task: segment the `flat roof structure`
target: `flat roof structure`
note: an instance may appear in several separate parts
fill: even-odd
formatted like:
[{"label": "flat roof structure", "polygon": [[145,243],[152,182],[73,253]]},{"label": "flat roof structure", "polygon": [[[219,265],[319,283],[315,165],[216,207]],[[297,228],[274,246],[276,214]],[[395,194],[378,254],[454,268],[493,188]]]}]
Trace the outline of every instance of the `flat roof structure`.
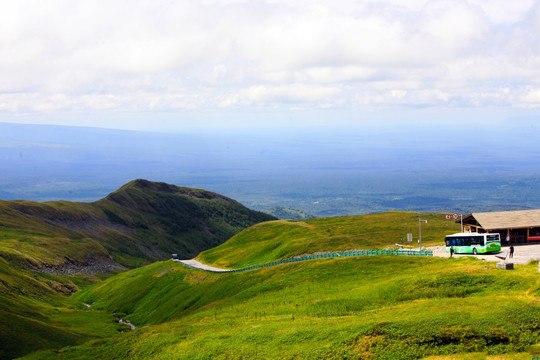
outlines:
[{"label": "flat roof structure", "polygon": [[506,235],[514,242],[523,242],[536,241],[540,240],[540,209],[534,210],[506,211],[474,213],[463,217],[463,223],[465,231],[474,232],[497,232],[501,234],[501,239],[506,239]]}]

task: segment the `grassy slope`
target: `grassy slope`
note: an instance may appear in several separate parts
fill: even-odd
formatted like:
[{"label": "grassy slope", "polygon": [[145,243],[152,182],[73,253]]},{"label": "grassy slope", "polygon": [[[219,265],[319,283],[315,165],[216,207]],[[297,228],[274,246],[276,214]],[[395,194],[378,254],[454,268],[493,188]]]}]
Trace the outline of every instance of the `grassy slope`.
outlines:
[{"label": "grassy slope", "polygon": [[[114,335],[117,331],[118,325],[114,325],[112,316],[100,313],[91,313],[73,309],[64,295],[70,294],[81,287],[97,281],[94,277],[80,275],[69,277],[31,271],[27,268],[40,268],[44,266],[57,266],[70,261],[77,263],[84,263],[90,260],[101,259],[113,262],[104,247],[94,240],[68,230],[47,226],[38,217],[21,213],[8,206],[6,202],[0,202],[0,358],[10,358],[43,348],[59,347],[81,343],[91,338]],[[97,331],[89,331],[78,319],[82,319]],[[65,321],[64,317],[70,318],[69,322]]]},{"label": "grassy slope", "polygon": [[[202,262],[219,267],[230,268],[239,268],[273,261],[303,254],[309,254],[321,251],[358,249],[382,249],[400,242],[408,232],[413,233],[413,238],[418,239],[418,217],[428,220],[428,224],[422,223],[422,236],[423,246],[441,245],[446,234],[459,232],[460,226],[452,221],[446,221],[443,214],[421,214],[410,212],[389,212],[385,213],[359,216],[322,218],[301,221],[285,220],[262,223],[248,228],[221,245],[203,252],[197,258]],[[415,241],[412,246],[419,246]]]},{"label": "grassy slope", "polygon": [[[146,257],[153,260],[167,258],[173,253],[177,253],[181,258],[190,258],[195,256],[201,251],[221,244],[235,234],[252,225],[264,221],[273,220],[273,217],[263,213],[250,210],[239,203],[224,196],[203,190],[175,186],[162,183],[155,183],[143,180],[136,180],[126,185],[106,198],[95,203],[107,216],[109,221],[135,229],[129,237],[132,241],[147,248]],[[121,259],[137,250],[123,239],[111,237],[104,244],[114,256]]]},{"label": "grassy slope", "polygon": [[458,354],[457,358],[465,358],[464,354],[478,352],[478,356],[466,358],[485,358],[485,354],[511,354],[497,358],[529,359],[539,355],[540,329],[540,280],[537,273],[537,264],[517,267],[514,272],[498,270],[494,265],[470,258],[450,259],[403,257],[361,257],[357,258],[329,259],[282,265],[243,273],[217,274],[188,269],[169,260],[120,274],[75,295],[73,301],[95,302],[93,307],[113,312],[126,314],[128,319],[142,328],[107,340],[92,341],[81,346],[31,355],[27,358],[68,358],[75,359],[96,358],[117,359],[136,356],[147,359],[189,358],[194,359],[284,358],[331,359],[356,358],[387,359],[414,359],[427,356]]},{"label": "grassy slope", "polygon": [[[263,353],[270,358],[355,358],[371,354],[372,358],[414,358],[431,354],[478,351],[524,353],[530,358],[535,351],[530,345],[538,342],[539,318],[538,300],[540,287],[535,265],[523,266],[512,272],[497,271],[493,265],[467,259],[427,259],[382,257],[325,260],[285,265],[238,274],[212,274],[185,268],[169,261],[122,273],[78,293],[68,299],[59,296],[55,291],[91,281],[84,278],[69,278],[28,272],[17,262],[0,266],[0,300],[9,312],[0,316],[0,339],[7,339],[0,349],[20,353],[41,348],[55,348],[101,337],[76,347],[33,354],[30,358],[126,358],[136,354],[141,358],[227,358],[261,358]],[[276,222],[258,225],[234,238],[219,250],[226,259],[225,265],[233,267],[269,261],[302,253],[360,248],[384,247],[397,241],[401,234],[418,230],[418,215],[411,213],[388,213],[363,217],[320,219],[298,222]],[[109,221],[119,226],[142,221],[139,236],[149,230],[160,215],[149,207],[143,216],[129,211],[118,213],[116,207],[128,209],[146,204],[139,183],[118,192],[90,211],[91,217],[103,211]],[[46,232],[40,223],[34,226],[31,218],[25,234],[16,226],[5,232],[9,220],[1,223],[4,238],[44,247],[42,237],[53,237],[59,241],[88,241],[77,229],[88,222],[70,219],[65,210],[60,212],[64,228],[57,223]],[[430,221],[423,228],[424,243],[438,244],[445,232],[455,233],[457,225],[443,220],[441,215],[421,215]],[[115,336],[117,325],[112,322],[112,314],[122,314],[137,325],[149,325],[135,331]],[[173,203],[165,193],[154,198],[164,211]],[[90,311],[84,308],[81,302],[94,303]],[[44,255],[36,261],[53,261]],[[261,246],[267,246],[264,252],[254,251]],[[23,314],[22,323],[17,322],[19,314]]]},{"label": "grassy slope", "polygon": [[[13,257],[18,255],[22,261],[30,261],[31,254],[49,252],[51,256],[41,256],[39,263],[56,265],[67,260],[84,263],[88,257],[114,258],[118,263],[127,266],[138,266],[169,257],[172,252],[184,258],[191,258],[201,251],[220,244],[243,229],[261,221],[274,220],[271,216],[250,210],[238,203],[220,195],[202,190],[179,187],[162,183],[155,183],[143,180],[134,180],[105,198],[94,203],[74,203],[61,201],[41,203],[25,201],[0,201],[0,254]],[[56,245],[58,238],[70,240]],[[47,241],[36,240],[34,235],[39,235]],[[27,251],[16,251],[23,244]],[[70,241],[77,244],[70,247]]]},{"label": "grassy slope", "polygon": [[[106,198],[94,203],[75,203],[62,201],[41,203],[25,201],[0,201],[0,358],[7,358],[43,348],[53,348],[78,343],[92,337],[108,336],[117,331],[110,314],[105,322],[103,314],[72,311],[68,301],[64,296],[100,279],[89,276],[62,276],[32,271],[28,269],[60,269],[68,265],[83,267],[98,263],[115,264],[114,260],[128,266],[145,264],[158,258],[169,257],[172,251],[188,257],[193,256],[201,250],[217,245],[244,228],[254,223],[272,218],[267,215],[249,210],[236,202],[214,193],[141,180],[136,180],[126,185]],[[74,325],[82,315],[90,322],[89,330],[82,324],[74,330]]]},{"label": "grassy slope", "polygon": [[87,276],[70,277],[31,272],[23,267],[8,263],[6,259],[0,257],[0,359],[9,358],[23,355],[31,351],[45,348],[60,347],[82,343],[90,338],[103,337],[115,335],[122,326],[113,323],[114,318],[109,314],[91,311],[84,311],[80,303],[73,305],[70,299],[62,295],[77,290],[79,286],[87,285],[97,280]]}]

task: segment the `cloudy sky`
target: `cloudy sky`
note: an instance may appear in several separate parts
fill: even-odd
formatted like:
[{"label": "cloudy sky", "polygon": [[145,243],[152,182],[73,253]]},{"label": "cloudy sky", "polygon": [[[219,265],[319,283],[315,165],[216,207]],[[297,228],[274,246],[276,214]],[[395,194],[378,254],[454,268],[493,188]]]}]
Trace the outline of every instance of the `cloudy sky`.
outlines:
[{"label": "cloudy sky", "polygon": [[47,123],[159,130],[205,127],[328,124],[354,124],[380,122],[514,121],[518,119],[536,119],[540,109],[540,0],[473,0],[293,1],[269,0],[239,1],[216,0],[138,1],[43,1],[5,0],[0,3],[0,122]]}]

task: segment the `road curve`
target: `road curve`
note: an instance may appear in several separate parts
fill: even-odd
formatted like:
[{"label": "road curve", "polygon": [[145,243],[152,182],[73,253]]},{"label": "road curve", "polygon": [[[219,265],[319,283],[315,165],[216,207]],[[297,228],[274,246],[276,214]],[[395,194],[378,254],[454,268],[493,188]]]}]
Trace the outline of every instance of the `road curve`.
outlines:
[{"label": "road curve", "polygon": [[[506,262],[518,264],[527,264],[533,260],[540,260],[540,244],[533,244],[535,245],[516,246],[513,260],[506,257]],[[223,273],[224,272],[232,272],[249,270],[255,268],[277,265],[273,263],[254,266],[242,269],[226,269],[210,266],[193,259],[189,260],[182,260],[174,259],[175,262],[181,263],[188,267],[194,268],[207,271]],[[454,257],[456,258],[465,256],[469,257],[473,257],[473,256],[486,261],[503,261],[500,257],[505,258],[508,253],[508,248],[504,247],[501,252],[490,254],[480,254],[476,255],[468,254],[455,254]],[[438,246],[434,247],[428,248],[430,256],[450,258],[450,254],[446,253],[446,250],[444,246]],[[286,260],[299,261],[303,261],[307,259],[298,259],[292,258]],[[335,253],[338,257],[342,255]],[[413,250],[408,250],[405,252],[410,252]]]},{"label": "road curve", "polygon": [[190,260],[174,260],[174,261],[185,264],[189,267],[191,267],[203,270],[215,272],[230,272],[233,270],[227,269],[218,268],[204,264],[196,260],[192,259]]},{"label": "road curve", "polygon": [[251,270],[261,268],[274,266],[286,263],[292,263],[302,261],[326,258],[346,257],[357,256],[391,255],[423,256],[432,256],[432,252],[428,251],[402,250],[350,250],[346,251],[324,252],[302,256],[297,256],[264,264],[260,264],[238,269],[226,269],[210,266],[202,263],[194,259],[186,260],[172,259],[176,262],[188,267],[213,272],[235,272]]}]

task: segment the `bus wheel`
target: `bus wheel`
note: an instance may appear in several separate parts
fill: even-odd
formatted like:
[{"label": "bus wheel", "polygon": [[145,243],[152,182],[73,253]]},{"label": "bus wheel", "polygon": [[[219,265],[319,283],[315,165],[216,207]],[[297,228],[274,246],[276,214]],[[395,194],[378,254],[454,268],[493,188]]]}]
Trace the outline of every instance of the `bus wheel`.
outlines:
[{"label": "bus wheel", "polygon": [[475,247],[473,250],[473,254],[476,255],[477,255],[477,250]]}]

